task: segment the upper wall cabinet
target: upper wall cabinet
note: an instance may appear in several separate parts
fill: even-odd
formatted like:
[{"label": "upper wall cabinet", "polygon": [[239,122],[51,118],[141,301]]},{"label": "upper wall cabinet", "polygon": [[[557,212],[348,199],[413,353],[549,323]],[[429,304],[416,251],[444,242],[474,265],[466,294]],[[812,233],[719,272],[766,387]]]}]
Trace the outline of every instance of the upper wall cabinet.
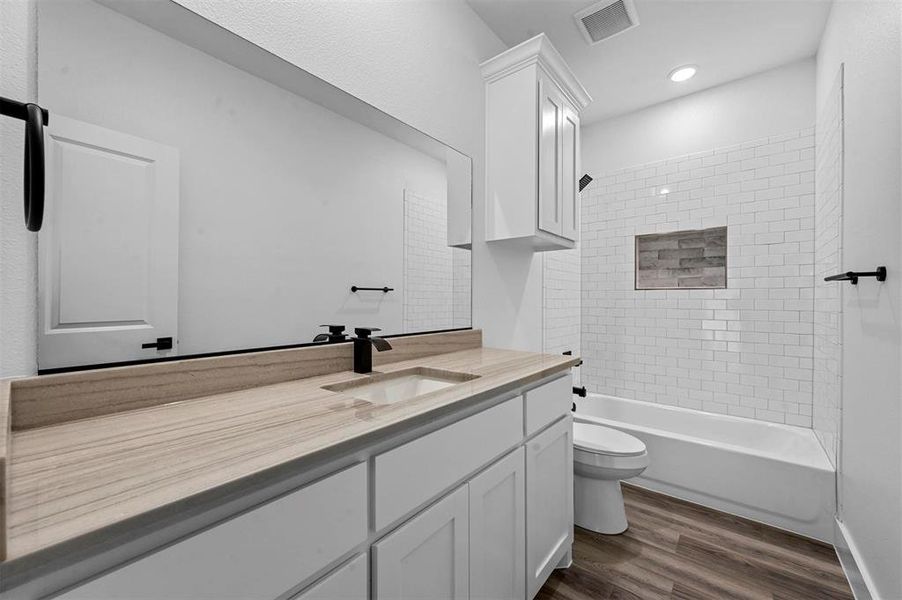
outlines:
[{"label": "upper wall cabinet", "polygon": [[539,251],[573,248],[577,239],[579,211],[578,180],[580,176],[579,113],[592,99],[545,35],[539,35],[481,64],[486,86],[487,193],[486,220],[487,241],[513,241]]}]

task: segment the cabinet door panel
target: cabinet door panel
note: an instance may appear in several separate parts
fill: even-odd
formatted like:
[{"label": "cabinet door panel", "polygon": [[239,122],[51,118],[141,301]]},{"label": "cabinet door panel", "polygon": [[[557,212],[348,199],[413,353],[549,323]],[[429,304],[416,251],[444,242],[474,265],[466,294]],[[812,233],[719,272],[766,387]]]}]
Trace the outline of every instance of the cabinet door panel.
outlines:
[{"label": "cabinet door panel", "polygon": [[521,446],[469,482],[470,507],[470,596],[473,600],[488,599],[494,600],[511,599],[523,600],[525,593],[525,479],[524,450]]},{"label": "cabinet door panel", "polygon": [[562,236],[575,242],[578,236],[579,216],[579,202],[578,183],[580,165],[579,156],[579,118],[574,110],[565,105],[563,112],[562,149]]},{"label": "cabinet door panel", "polygon": [[358,554],[358,555],[331,573],[321,581],[293,597],[292,600],[367,600],[369,593],[368,560],[367,554]]},{"label": "cabinet door panel", "polygon": [[375,585],[375,598],[379,600],[399,599],[444,600],[469,597],[468,541],[468,486],[462,486],[455,491],[384,538],[373,546]]},{"label": "cabinet door panel", "polygon": [[567,416],[526,444],[526,478],[527,576],[528,598],[533,598],[570,546],[573,539],[573,474],[572,419]]},{"label": "cabinet door panel", "polygon": [[562,106],[561,97],[555,85],[541,76],[538,83],[539,99],[539,154],[538,183],[539,187],[538,210],[538,224],[540,229],[558,235],[562,235],[560,185]]}]

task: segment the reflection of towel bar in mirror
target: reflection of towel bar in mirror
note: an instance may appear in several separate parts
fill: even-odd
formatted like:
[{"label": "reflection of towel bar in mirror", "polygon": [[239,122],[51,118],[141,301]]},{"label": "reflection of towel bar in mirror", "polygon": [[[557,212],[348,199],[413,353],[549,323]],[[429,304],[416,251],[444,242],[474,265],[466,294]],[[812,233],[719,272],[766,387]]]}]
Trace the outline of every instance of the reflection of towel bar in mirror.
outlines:
[{"label": "reflection of towel bar in mirror", "polygon": [[359,291],[380,291],[384,293],[387,293],[395,289],[387,286],[381,287],[362,287],[354,285],[350,289],[353,294]]},{"label": "reflection of towel bar in mirror", "polygon": [[859,277],[875,277],[877,281],[882,282],[886,280],[887,271],[885,266],[878,266],[875,271],[869,272],[856,272],[852,271],[830,276],[824,278],[824,281],[849,281],[853,285],[857,285]]}]

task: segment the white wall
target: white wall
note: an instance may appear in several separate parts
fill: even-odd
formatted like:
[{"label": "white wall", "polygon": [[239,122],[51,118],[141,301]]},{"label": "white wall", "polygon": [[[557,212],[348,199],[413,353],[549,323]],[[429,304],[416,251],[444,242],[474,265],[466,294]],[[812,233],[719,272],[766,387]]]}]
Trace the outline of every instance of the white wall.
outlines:
[{"label": "white wall", "polygon": [[[23,217],[23,156],[24,122],[3,117],[0,121],[0,377],[28,374],[36,371],[36,235],[25,229]],[[0,1],[0,95],[24,102],[33,102],[37,100],[36,53],[36,6],[33,0]]]},{"label": "white wall", "polygon": [[806,59],[631,113],[582,128],[582,169],[593,176],[627,167],[762,138],[812,126],[814,122],[814,59]]},{"label": "white wall", "polygon": [[507,48],[462,0],[355,2],[262,2],[243,0],[227,3],[216,0],[179,0],[180,4],[452,146],[473,158],[474,219],[473,252],[473,325],[483,328],[486,345],[541,351],[542,345],[542,284],[541,259],[521,250],[487,245],[484,241],[484,87],[478,64]]},{"label": "white wall", "polygon": [[[353,326],[376,325],[391,333],[402,333],[404,206],[405,191],[433,199],[441,222],[436,225],[443,237],[446,232],[444,165],[431,157],[185,45],[89,0],[43,1],[39,7],[39,101],[52,112],[177,147],[180,153],[180,227],[179,352],[187,354],[311,341],[320,323],[337,322]],[[419,289],[446,304],[451,327],[451,249],[447,248],[447,289]],[[350,293],[350,285],[393,285],[397,293]]]},{"label": "white wall", "polygon": [[902,598],[902,400],[902,234],[902,181],[900,175],[902,148],[900,108],[902,104],[900,46],[900,7],[898,2],[835,1],[818,53],[817,70],[817,107],[821,114],[829,104],[830,94],[840,64],[844,64],[844,160],[842,249],[844,269],[869,270],[882,263],[888,267],[888,279],[883,285],[864,279],[856,286],[843,285],[842,416],[840,467],[840,515],[875,598]]}]

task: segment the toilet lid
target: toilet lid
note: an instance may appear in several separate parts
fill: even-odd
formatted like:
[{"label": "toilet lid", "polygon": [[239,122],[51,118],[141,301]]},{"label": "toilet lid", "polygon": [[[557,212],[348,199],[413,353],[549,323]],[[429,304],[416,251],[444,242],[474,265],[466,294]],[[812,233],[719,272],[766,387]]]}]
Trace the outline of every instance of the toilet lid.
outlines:
[{"label": "toilet lid", "polygon": [[636,437],[612,428],[590,423],[578,423],[573,424],[574,430],[574,446],[582,450],[599,454],[619,456],[633,456],[640,455],[646,452],[646,445]]}]

